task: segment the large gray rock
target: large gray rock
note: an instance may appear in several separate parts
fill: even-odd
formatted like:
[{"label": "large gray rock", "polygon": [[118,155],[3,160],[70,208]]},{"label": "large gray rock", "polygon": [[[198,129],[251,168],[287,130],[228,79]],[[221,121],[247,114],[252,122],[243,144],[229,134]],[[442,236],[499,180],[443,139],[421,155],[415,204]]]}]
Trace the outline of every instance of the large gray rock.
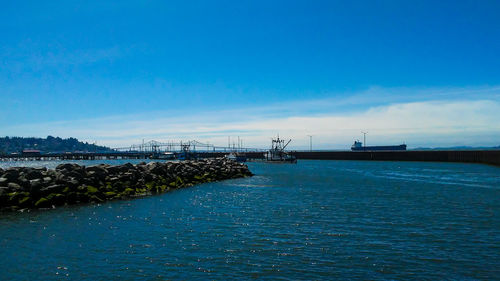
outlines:
[{"label": "large gray rock", "polygon": [[17,183],[18,183],[24,188],[29,189],[30,185],[30,181],[23,175],[18,178]]},{"label": "large gray rock", "polygon": [[42,182],[46,184],[51,182],[54,180],[50,177],[49,176],[45,177],[42,179],[44,181]]},{"label": "large gray rock", "polygon": [[0,209],[31,208],[41,208],[67,204],[91,202],[98,202],[120,198],[127,198],[159,193],[174,189],[208,181],[219,180],[251,175],[251,173],[246,166],[232,161],[221,159],[209,160],[188,161],[180,162],[165,162],[141,163],[136,165],[128,164],[113,166],[103,164],[89,167],[81,166],[74,164],[61,164],[56,169],[34,168],[10,168],[2,173],[0,177]]},{"label": "large gray rock", "polygon": [[32,170],[27,173],[26,173],[25,177],[29,180],[38,179],[43,177],[42,172],[43,171],[32,169],[34,170]]},{"label": "large gray rock", "polygon": [[87,173],[92,172],[94,172],[96,174],[104,174],[106,173],[106,169],[105,166],[97,165],[99,166],[94,166],[86,167],[86,169]]},{"label": "large gray rock", "polygon": [[0,186],[7,185],[9,181],[7,178],[1,177],[0,178]]},{"label": "large gray rock", "polygon": [[69,178],[74,178],[79,180],[80,179],[84,178],[86,175],[83,171],[83,173],[80,171],[75,170],[71,171],[67,173],[65,173],[65,176]]},{"label": "large gray rock", "polygon": [[24,189],[18,184],[13,182],[9,182],[11,183],[8,183],[8,186],[9,190],[14,191],[21,191]]},{"label": "large gray rock", "polygon": [[44,187],[40,189],[40,193],[43,195],[47,195],[53,193],[60,193],[64,190],[65,186],[60,184],[54,184],[56,185],[52,185]]},{"label": "large gray rock", "polygon": [[68,163],[63,163],[65,164],[61,164],[56,167],[56,170],[64,170],[62,169],[68,170],[72,170],[74,166],[74,164]]},{"label": "large gray rock", "polygon": [[16,181],[18,178],[20,174],[19,170],[14,168],[8,168],[10,169],[6,170],[2,176],[2,177],[7,179],[9,182]]},{"label": "large gray rock", "polygon": [[0,197],[8,194],[9,192],[9,188],[5,186],[0,186]]}]

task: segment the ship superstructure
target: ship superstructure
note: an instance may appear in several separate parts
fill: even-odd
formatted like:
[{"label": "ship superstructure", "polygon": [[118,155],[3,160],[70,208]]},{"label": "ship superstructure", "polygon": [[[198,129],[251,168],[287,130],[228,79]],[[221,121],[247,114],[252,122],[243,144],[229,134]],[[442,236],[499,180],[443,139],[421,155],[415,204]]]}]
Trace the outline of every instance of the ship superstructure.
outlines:
[{"label": "ship superstructure", "polygon": [[356,140],[352,146],[351,145],[351,150],[354,151],[402,151],[406,150],[407,146],[406,144],[397,145],[381,146],[363,146],[363,143],[357,140]]}]

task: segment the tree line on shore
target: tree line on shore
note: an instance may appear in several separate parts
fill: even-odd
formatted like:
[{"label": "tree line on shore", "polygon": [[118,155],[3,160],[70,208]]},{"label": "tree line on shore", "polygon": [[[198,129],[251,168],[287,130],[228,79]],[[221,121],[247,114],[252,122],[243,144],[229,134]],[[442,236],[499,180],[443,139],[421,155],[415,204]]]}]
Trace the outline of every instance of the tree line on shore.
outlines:
[{"label": "tree line on shore", "polygon": [[11,137],[8,136],[4,137],[0,137],[0,154],[20,153],[21,152],[28,149],[33,150],[38,150],[43,153],[52,152],[74,152],[78,151],[91,152],[108,152],[113,150],[111,148],[94,144],[90,144],[87,142],[82,142],[75,138],[69,138],[63,139],[59,137],[48,136],[47,138],[23,137]]}]

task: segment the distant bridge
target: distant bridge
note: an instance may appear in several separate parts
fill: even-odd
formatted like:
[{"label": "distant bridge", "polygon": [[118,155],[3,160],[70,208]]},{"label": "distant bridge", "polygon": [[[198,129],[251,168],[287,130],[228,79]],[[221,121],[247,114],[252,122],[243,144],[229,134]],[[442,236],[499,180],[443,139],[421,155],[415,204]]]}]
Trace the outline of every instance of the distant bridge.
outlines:
[{"label": "distant bridge", "polygon": [[192,152],[222,152],[226,153],[233,152],[261,152],[268,151],[265,149],[242,147],[242,146],[233,144],[232,146],[217,146],[213,144],[208,143],[203,143],[196,140],[175,142],[160,142],[153,140],[140,144],[135,144],[127,147],[123,147],[111,148],[115,151],[120,152],[132,152],[153,153],[176,152],[182,152],[188,150]]}]

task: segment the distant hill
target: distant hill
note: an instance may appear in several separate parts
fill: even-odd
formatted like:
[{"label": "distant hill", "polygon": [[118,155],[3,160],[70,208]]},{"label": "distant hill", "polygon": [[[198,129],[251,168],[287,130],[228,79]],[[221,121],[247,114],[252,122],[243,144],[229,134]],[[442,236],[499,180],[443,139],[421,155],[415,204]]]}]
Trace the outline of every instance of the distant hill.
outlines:
[{"label": "distant hill", "polygon": [[34,149],[39,150],[43,153],[52,152],[73,152],[77,151],[92,152],[108,152],[113,150],[108,147],[91,144],[78,141],[76,138],[71,138],[63,139],[59,137],[48,136],[47,138],[21,137],[10,137],[6,137],[0,138],[0,153],[7,154],[15,152],[21,152],[26,149]]},{"label": "distant hill", "polygon": [[421,151],[430,150],[438,150],[442,151],[447,150],[500,150],[500,146],[492,147],[481,147],[461,146],[457,146],[455,147],[444,147],[432,148],[422,147],[411,149],[412,150],[417,150]]}]

